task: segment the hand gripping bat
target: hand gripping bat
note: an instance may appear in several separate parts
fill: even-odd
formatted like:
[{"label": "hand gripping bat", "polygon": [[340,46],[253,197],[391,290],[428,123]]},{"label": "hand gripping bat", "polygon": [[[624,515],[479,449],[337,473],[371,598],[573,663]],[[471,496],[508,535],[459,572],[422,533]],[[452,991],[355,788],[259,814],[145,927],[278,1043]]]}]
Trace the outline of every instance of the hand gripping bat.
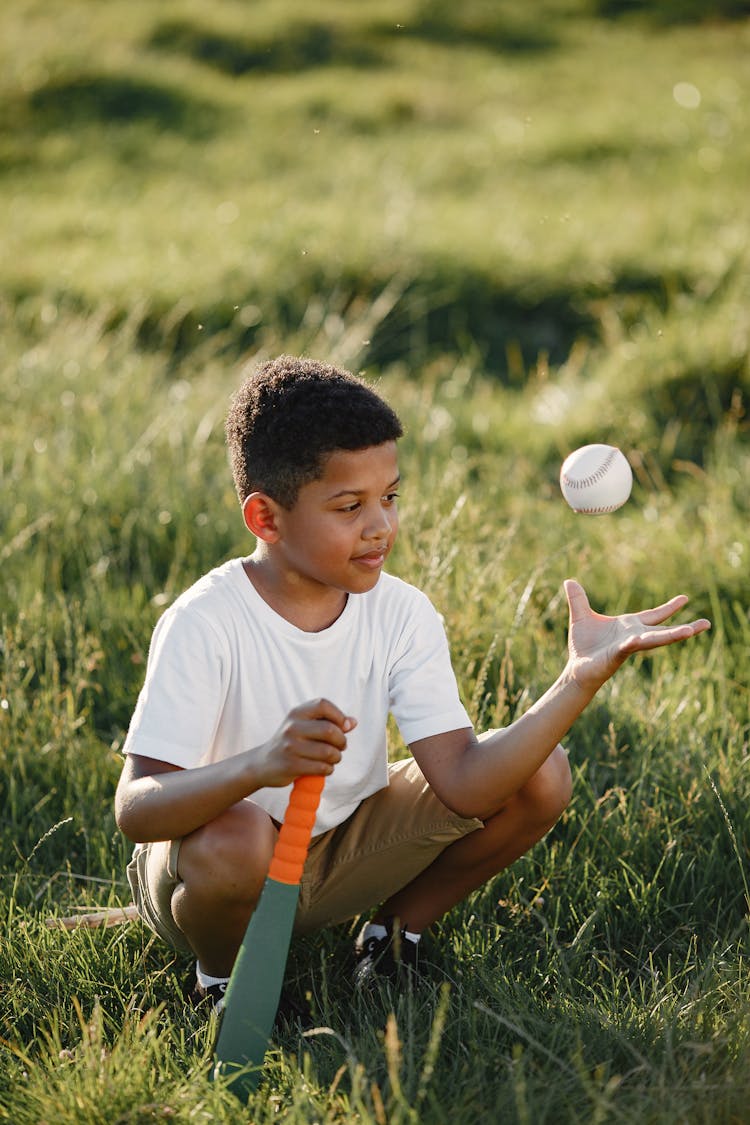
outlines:
[{"label": "hand gripping bat", "polygon": [[245,1103],[257,1086],[279,1002],[300,888],[300,882],[324,782],[324,776],[304,776],[296,779],[261,895],[251,918],[237,956],[226,992],[224,1009],[215,1051],[214,1075],[238,1073],[230,1088]]}]

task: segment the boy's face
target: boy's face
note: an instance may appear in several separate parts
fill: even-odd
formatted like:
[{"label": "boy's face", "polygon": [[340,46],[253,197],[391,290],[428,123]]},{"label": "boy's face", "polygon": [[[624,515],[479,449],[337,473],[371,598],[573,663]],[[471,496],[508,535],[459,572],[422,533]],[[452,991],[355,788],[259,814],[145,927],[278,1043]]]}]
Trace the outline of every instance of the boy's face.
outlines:
[{"label": "boy's face", "polygon": [[275,551],[278,560],[283,562],[288,577],[307,586],[308,592],[317,585],[352,593],[363,593],[375,586],[398,532],[397,493],[399,478],[396,442],[388,442],[358,451],[336,451],[328,457],[321,477],[303,486],[293,509],[277,511],[278,540]]}]

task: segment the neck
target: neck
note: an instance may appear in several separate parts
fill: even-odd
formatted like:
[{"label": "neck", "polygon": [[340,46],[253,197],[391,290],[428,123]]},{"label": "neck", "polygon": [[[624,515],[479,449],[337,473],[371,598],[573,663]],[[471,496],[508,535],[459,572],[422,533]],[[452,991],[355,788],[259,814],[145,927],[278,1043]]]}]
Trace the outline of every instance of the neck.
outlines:
[{"label": "neck", "polygon": [[341,615],[347,603],[348,596],[344,591],[322,586],[317,591],[303,589],[299,582],[290,582],[285,574],[279,572],[266,552],[259,549],[242,563],[246,575],[262,599],[280,616],[305,632],[320,632],[331,626]]}]

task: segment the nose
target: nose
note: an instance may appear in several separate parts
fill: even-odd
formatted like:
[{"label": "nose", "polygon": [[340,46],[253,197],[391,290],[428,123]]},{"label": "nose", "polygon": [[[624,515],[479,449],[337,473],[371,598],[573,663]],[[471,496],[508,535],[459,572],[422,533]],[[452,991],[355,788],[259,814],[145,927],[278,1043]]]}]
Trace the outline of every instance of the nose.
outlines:
[{"label": "nose", "polygon": [[363,538],[367,540],[384,540],[388,539],[397,523],[397,515],[394,509],[384,509],[381,505],[377,505],[369,514],[363,532]]}]

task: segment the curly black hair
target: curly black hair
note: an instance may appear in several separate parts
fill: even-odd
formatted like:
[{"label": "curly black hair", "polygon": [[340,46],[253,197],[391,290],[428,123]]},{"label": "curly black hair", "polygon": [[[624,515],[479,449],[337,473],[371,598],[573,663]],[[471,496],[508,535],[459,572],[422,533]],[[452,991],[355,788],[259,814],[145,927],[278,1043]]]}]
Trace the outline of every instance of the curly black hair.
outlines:
[{"label": "curly black hair", "polygon": [[226,436],[235,486],[241,504],[254,491],[264,492],[285,508],[292,509],[302,485],[321,477],[327,456],[338,450],[358,450],[398,439],[403,431],[397,414],[365,381],[345,370],[314,360],[284,355],[259,366],[243,383],[233,397],[226,423]]}]

